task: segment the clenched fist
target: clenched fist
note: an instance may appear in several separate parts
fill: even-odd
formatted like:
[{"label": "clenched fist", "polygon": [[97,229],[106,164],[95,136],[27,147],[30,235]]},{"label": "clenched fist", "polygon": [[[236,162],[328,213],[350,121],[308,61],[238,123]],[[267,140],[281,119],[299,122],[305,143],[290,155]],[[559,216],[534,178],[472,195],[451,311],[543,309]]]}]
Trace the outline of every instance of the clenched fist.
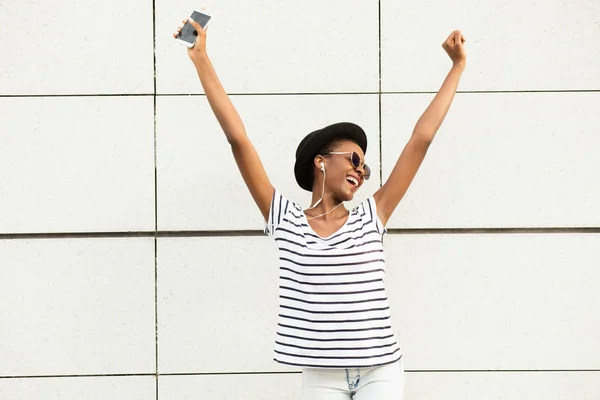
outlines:
[{"label": "clenched fist", "polygon": [[451,59],[454,65],[460,65],[464,66],[466,63],[466,54],[464,44],[466,40],[460,31],[456,30],[450,34],[450,35],[442,45],[442,46],[448,55]]}]

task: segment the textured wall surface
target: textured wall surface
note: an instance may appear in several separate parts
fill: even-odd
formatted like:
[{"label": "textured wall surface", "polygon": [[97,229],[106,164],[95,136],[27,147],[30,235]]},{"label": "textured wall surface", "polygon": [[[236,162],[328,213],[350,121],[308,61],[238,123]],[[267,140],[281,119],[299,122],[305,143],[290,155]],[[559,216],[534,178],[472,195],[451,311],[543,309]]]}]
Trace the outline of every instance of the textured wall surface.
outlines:
[{"label": "textured wall surface", "polygon": [[[224,0],[203,5],[215,15],[208,32],[208,52],[241,117],[275,187],[303,205],[310,199],[293,181],[294,150],[303,135],[326,124],[348,119],[361,125],[370,137],[367,160],[375,172],[350,206],[371,195],[387,178],[414,125],[442,83],[451,64],[440,45],[452,30],[461,29],[467,39],[468,64],[452,107],[414,183],[389,222],[385,240],[392,318],[404,355],[407,400],[426,399],[600,399],[600,391],[600,131],[600,2],[594,0],[514,2],[461,0],[442,5],[437,1],[401,2],[390,0],[283,1],[261,4]],[[226,141],[210,109],[186,51],[170,37],[181,20],[201,5],[188,0],[57,1],[31,2],[0,0],[0,399],[16,399],[301,399],[300,371],[272,362],[278,294],[276,251],[270,239],[262,235],[262,219],[239,174]]]}]

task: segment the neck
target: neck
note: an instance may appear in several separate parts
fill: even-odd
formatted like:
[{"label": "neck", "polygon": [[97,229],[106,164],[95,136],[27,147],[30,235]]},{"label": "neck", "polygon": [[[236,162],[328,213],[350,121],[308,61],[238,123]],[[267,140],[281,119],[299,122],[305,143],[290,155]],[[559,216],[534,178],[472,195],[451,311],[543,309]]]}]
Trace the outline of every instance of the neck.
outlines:
[{"label": "neck", "polygon": [[[339,218],[342,214],[344,215],[348,212],[343,206],[343,201],[334,199],[329,196],[326,196],[313,208],[307,210],[309,211],[304,213],[310,218],[329,219],[334,219]],[[318,193],[313,192],[312,200],[312,204],[318,202],[321,197]]]}]

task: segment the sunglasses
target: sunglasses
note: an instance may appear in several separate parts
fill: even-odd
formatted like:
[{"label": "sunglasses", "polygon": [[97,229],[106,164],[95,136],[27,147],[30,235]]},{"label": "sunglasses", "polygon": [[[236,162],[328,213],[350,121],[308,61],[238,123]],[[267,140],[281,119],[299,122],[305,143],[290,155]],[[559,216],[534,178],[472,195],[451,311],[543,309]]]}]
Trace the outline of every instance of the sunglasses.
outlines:
[{"label": "sunglasses", "polygon": [[361,160],[360,155],[356,152],[352,151],[354,152],[330,152],[322,155],[337,155],[350,154],[350,160],[354,168],[359,168],[362,164],[364,171],[364,172],[363,176],[365,180],[369,180],[371,173],[371,169],[365,164],[361,162]]}]

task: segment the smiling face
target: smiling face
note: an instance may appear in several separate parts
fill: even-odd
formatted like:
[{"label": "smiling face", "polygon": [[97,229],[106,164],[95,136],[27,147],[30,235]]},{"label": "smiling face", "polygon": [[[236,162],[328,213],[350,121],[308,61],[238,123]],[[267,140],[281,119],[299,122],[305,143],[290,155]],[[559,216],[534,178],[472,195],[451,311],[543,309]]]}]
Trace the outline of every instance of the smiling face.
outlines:
[{"label": "smiling face", "polygon": [[[364,154],[360,146],[351,140],[343,139],[337,139],[324,146],[314,160],[314,171],[316,190],[320,191],[322,183],[323,173],[320,168],[320,164],[324,162],[326,175],[325,188],[325,193],[330,194],[336,199],[342,201],[348,201],[352,199],[357,190],[361,187],[364,182]],[[361,164],[358,168],[354,167],[351,160],[351,152],[355,152],[360,156]],[[327,154],[332,152],[345,154]]]}]

